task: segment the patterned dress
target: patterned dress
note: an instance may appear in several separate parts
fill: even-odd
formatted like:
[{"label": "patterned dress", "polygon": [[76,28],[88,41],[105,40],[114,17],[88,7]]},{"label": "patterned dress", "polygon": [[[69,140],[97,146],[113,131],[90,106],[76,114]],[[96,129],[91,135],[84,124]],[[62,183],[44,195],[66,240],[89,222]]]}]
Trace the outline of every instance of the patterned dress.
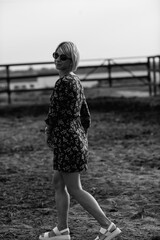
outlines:
[{"label": "patterned dress", "polygon": [[54,153],[53,166],[54,169],[59,171],[66,172],[79,172],[87,168],[88,156],[88,142],[86,133],[88,128],[90,127],[91,121],[89,110],[86,101],[84,94],[83,88],[81,84],[80,80],[77,75],[73,75],[69,74],[57,80],[55,87],[51,95],[48,115],[45,121],[47,125],[52,126],[52,131],[48,140],[48,145],[52,148]]}]

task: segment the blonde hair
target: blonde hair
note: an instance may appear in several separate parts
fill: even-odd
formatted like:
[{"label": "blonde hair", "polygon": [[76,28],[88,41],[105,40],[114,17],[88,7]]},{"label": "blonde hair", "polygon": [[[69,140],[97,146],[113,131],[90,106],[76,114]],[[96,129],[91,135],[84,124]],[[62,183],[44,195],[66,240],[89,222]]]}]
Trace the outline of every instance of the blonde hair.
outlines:
[{"label": "blonde hair", "polygon": [[55,51],[59,50],[58,49],[62,51],[67,57],[71,58],[72,62],[72,69],[71,69],[73,72],[76,71],[79,63],[80,57],[79,51],[76,45],[72,42],[66,41],[68,42],[63,42],[58,45]]}]

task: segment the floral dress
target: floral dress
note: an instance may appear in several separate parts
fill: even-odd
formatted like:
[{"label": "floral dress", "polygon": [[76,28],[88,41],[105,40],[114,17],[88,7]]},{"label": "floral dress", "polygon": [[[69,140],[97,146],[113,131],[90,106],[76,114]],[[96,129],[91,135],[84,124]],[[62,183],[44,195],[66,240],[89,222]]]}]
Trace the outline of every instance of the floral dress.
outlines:
[{"label": "floral dress", "polygon": [[55,87],[51,95],[48,115],[45,120],[46,124],[52,127],[52,131],[48,140],[48,145],[52,148],[54,153],[53,166],[54,169],[59,171],[66,172],[79,172],[87,168],[88,156],[88,143],[86,131],[90,127],[91,121],[89,110],[86,101],[84,94],[83,88],[81,84],[80,80],[77,75],[73,75],[69,74],[57,80]]}]

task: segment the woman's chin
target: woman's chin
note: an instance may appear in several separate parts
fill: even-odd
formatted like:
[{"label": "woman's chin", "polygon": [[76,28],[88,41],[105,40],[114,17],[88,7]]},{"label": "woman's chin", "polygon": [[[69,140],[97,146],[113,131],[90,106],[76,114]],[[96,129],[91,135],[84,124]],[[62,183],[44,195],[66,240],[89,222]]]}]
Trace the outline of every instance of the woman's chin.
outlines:
[{"label": "woman's chin", "polygon": [[57,65],[56,64],[56,69],[59,70],[61,70],[61,66]]}]

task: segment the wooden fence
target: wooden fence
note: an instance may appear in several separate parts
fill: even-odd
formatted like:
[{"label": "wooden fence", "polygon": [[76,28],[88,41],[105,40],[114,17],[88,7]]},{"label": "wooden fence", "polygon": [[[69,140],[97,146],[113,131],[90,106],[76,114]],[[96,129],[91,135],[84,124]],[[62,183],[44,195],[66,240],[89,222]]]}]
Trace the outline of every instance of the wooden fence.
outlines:
[{"label": "wooden fence", "polygon": [[[160,56],[151,56],[147,57],[143,57],[141,61],[142,57],[132,58],[127,58],[105,59],[94,59],[102,63],[97,64],[93,64],[93,60],[87,60],[91,64],[80,66],[77,71],[79,75],[83,73],[82,81],[96,81],[105,83],[107,82],[109,87],[113,87],[115,81],[117,82],[121,82],[121,80],[133,81],[137,79],[142,82],[143,80],[143,84],[148,86],[148,89],[150,96],[155,96],[160,93]],[[32,67],[37,65],[42,67],[48,65],[53,65],[53,62],[36,62],[32,63],[10,64],[0,65],[0,93],[6,93],[8,96],[8,103],[11,103],[11,94],[14,92],[39,91],[52,89],[50,88],[45,88],[15,89],[11,89],[11,85],[13,80],[29,79],[33,78],[53,76],[57,76],[59,74],[55,71],[49,72],[46,73],[42,71],[37,73],[26,74],[16,75],[11,74],[11,68],[16,67],[21,67],[27,66]],[[106,75],[101,77],[91,77],[96,73],[101,72],[101,70],[106,71]],[[138,76],[136,72],[137,68],[139,71],[143,70],[144,74]],[[2,88],[2,83],[6,82],[6,86]],[[114,73],[118,73],[121,72],[121,74],[116,74]]]}]

